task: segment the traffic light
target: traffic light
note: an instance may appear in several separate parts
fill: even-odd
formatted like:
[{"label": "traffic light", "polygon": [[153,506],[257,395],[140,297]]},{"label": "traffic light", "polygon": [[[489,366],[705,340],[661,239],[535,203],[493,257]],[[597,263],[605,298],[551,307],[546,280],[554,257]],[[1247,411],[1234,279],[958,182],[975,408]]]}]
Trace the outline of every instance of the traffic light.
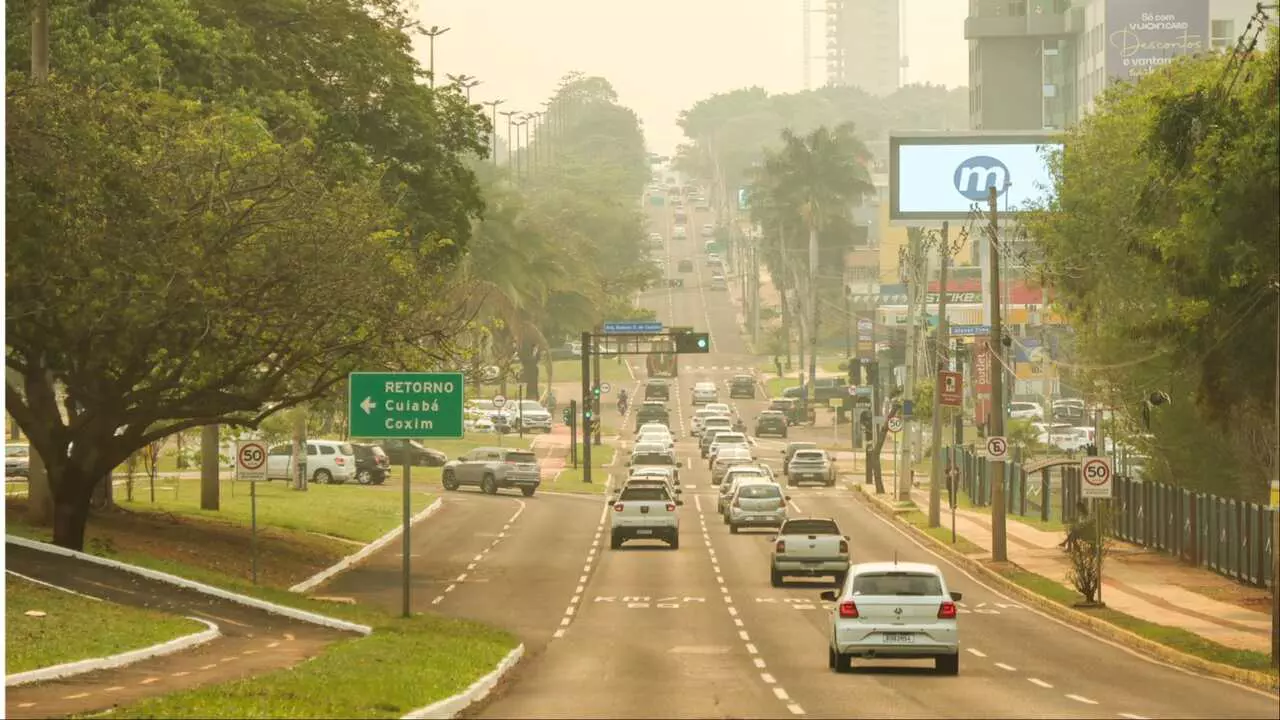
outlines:
[{"label": "traffic light", "polygon": [[709,341],[709,333],[684,333],[675,335],[676,352],[679,354],[684,353],[692,354],[709,353],[710,348]]},{"label": "traffic light", "polygon": [[562,410],[562,422],[567,425],[571,423],[573,414],[570,408],[567,407]]},{"label": "traffic light", "polygon": [[860,415],[860,419],[863,431],[864,438],[864,442],[872,442],[872,415],[870,411],[864,409]]},{"label": "traffic light", "polygon": [[874,387],[878,387],[879,377],[879,366],[878,361],[873,361],[868,364],[867,371],[867,383]]},{"label": "traffic light", "polygon": [[848,384],[855,386],[861,385],[861,378],[862,372],[861,361],[856,358],[849,358],[848,363]]}]

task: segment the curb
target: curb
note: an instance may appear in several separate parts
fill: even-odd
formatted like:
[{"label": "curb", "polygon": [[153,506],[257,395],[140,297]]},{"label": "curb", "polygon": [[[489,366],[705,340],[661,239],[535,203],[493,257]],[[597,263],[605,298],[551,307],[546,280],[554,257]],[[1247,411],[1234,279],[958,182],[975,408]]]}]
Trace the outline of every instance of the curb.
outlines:
[{"label": "curb", "polygon": [[[395,528],[352,554],[345,557],[337,563],[289,588],[289,592],[304,593],[309,591],[336,575],[347,570],[389,544],[403,533],[403,525]],[[442,498],[438,497],[428,507],[411,517],[410,522],[411,526],[425,519],[437,511],[442,505]]]},{"label": "curb", "polygon": [[156,581],[180,587],[303,622],[367,636],[373,632],[371,627],[269,602],[164,572],[141,567],[102,557],[12,535],[6,534],[5,542],[40,552],[68,557],[130,573]]},{"label": "curb", "polygon": [[525,651],[525,646],[521,644],[506,655],[491,672],[474,682],[463,692],[411,712],[403,716],[404,720],[414,720],[432,718],[453,718],[472,704],[486,697],[501,679],[519,662]]},{"label": "curb", "polygon": [[1055,602],[1023,587],[976,561],[954,550],[944,543],[910,524],[898,521],[897,513],[862,491],[853,493],[874,512],[895,521],[913,536],[926,542],[933,551],[969,572],[982,577],[985,582],[998,586],[1001,591],[1027,602],[1046,614],[1071,625],[1085,628],[1094,634],[1118,644],[1141,652],[1167,664],[1272,693],[1278,690],[1277,681],[1268,674],[1234,667],[1197,657],[1166,646],[1104,621]]},{"label": "curb", "polygon": [[49,680],[65,678],[95,671],[130,665],[148,659],[168,655],[204,644],[222,635],[217,624],[200,618],[188,617],[187,619],[203,623],[208,629],[148,647],[104,657],[80,660],[5,676],[5,687],[11,687]]}]

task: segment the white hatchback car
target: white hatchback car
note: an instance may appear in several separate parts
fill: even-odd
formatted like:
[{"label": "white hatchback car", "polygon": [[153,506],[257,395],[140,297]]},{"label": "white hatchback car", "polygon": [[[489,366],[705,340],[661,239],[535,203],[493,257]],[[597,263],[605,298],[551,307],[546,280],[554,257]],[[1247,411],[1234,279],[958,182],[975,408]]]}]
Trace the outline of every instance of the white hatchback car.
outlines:
[{"label": "white hatchback car", "polygon": [[692,389],[692,404],[697,405],[701,404],[714,403],[718,401],[718,390],[714,382],[697,382]]},{"label": "white hatchback car", "polygon": [[829,666],[837,672],[851,672],[853,658],[878,659],[934,659],[936,671],[943,674],[956,675],[959,667],[959,644],[956,603],[962,599],[962,593],[950,592],[938,566],[919,563],[878,562],[855,565],[850,568],[842,590],[821,592],[821,599],[837,604],[830,613]]}]

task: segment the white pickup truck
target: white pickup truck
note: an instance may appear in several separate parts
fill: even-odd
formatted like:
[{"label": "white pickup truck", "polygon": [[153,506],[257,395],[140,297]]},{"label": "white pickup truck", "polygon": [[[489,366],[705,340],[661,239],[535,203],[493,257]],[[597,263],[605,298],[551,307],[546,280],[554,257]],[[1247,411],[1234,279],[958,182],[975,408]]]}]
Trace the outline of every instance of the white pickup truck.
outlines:
[{"label": "white pickup truck", "polygon": [[678,503],[664,487],[628,487],[624,488],[618,497],[613,501],[610,515],[611,533],[611,549],[619,549],[626,541],[636,539],[652,539],[663,540],[674,550],[679,548],[679,528]]},{"label": "white pickup truck", "polygon": [[842,587],[850,566],[848,537],[843,535],[834,520],[825,518],[790,519],[782,525],[775,540],[771,564],[771,583],[773,587],[781,587],[786,576],[814,577],[834,576],[837,585]]}]

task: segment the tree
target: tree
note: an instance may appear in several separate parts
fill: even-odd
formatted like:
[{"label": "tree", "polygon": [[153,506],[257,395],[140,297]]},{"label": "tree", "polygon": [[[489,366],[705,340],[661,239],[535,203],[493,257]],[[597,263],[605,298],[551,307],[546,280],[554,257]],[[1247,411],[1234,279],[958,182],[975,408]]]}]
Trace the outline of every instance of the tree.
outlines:
[{"label": "tree", "polygon": [[133,452],[173,433],[205,424],[254,425],[274,412],[321,395],[350,371],[381,359],[391,363],[397,350],[443,347],[450,331],[441,283],[423,279],[417,256],[397,241],[397,215],[382,199],[382,169],[326,166],[309,137],[282,143],[256,115],[234,108],[210,108],[157,91],[94,89],[54,78],[44,86],[12,86],[8,101],[7,176],[8,233],[6,364],[20,379],[7,381],[6,404],[46,463],[54,504],[54,543],[80,549],[93,487]]},{"label": "tree", "polygon": [[1028,229],[1044,259],[1044,276],[1073,327],[1079,379],[1134,418],[1153,388],[1170,393],[1172,410],[1153,424],[1156,446],[1189,449],[1195,456],[1179,476],[1155,477],[1241,497],[1265,500],[1271,453],[1265,438],[1274,436],[1274,344],[1251,339],[1273,337],[1278,303],[1275,285],[1280,256],[1275,239],[1280,233],[1280,112],[1277,101],[1277,32],[1272,28],[1266,52],[1248,58],[1237,81],[1224,71],[1228,58],[1223,54],[1181,59],[1131,85],[1119,86],[1102,97],[1098,111],[1067,133],[1064,151],[1051,159],[1056,196],[1029,216]]}]

